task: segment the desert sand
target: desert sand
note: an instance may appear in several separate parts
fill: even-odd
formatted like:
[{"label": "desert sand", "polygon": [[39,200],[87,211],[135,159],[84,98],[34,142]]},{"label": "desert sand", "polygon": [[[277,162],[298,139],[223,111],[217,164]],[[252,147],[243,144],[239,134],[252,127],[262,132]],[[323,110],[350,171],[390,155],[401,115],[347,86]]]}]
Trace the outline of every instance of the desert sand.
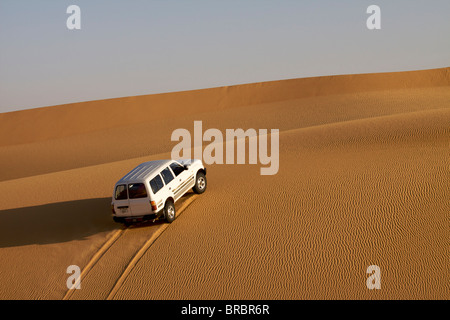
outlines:
[{"label": "desert sand", "polygon": [[[258,83],[191,91],[77,103],[0,114],[0,299],[449,299],[449,179],[450,68],[423,71],[319,77]],[[280,129],[279,174],[264,177],[259,174],[260,165],[208,165],[208,190],[202,195],[187,194],[176,204],[178,218],[170,225],[162,222],[140,224],[127,228],[112,221],[110,204],[114,183],[139,163],[155,159],[168,159],[175,143],[170,140],[172,131],[178,128],[193,130],[194,120],[202,120],[204,128]],[[66,268],[76,264],[82,269],[81,290],[68,290]],[[381,290],[368,290],[366,268],[374,264],[381,268]]]}]

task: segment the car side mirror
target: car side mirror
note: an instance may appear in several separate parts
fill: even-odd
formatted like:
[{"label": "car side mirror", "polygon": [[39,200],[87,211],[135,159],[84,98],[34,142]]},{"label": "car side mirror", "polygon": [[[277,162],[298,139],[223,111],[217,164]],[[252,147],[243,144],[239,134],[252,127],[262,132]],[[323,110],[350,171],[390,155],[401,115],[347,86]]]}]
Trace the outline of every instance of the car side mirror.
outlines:
[{"label": "car side mirror", "polygon": [[190,166],[190,165],[185,164],[184,166],[184,170],[188,170]]}]

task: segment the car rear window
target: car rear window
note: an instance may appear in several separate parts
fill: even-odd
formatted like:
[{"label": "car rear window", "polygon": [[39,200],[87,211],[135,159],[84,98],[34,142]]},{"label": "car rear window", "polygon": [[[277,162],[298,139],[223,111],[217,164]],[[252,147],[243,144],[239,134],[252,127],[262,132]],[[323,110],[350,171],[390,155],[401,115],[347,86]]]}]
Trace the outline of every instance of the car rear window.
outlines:
[{"label": "car rear window", "polygon": [[127,195],[126,185],[118,185],[117,187],[116,185],[115,196],[115,200],[126,200],[128,198]]},{"label": "car rear window", "polygon": [[158,175],[150,181],[150,184],[153,194],[156,194],[164,185],[162,179],[160,175]]},{"label": "car rear window", "polygon": [[147,192],[144,184],[142,183],[136,183],[132,184],[129,184],[128,186],[129,198],[132,199],[144,198],[147,197]]}]

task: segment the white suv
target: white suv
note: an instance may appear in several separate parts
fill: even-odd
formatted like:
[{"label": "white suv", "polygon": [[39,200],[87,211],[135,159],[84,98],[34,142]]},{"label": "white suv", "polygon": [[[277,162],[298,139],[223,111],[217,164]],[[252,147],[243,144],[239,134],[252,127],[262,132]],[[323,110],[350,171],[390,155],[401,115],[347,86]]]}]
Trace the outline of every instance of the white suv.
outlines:
[{"label": "white suv", "polygon": [[114,221],[127,224],[138,221],[153,220],[163,218],[170,223],[175,219],[176,215],[174,203],[180,198],[192,187],[195,193],[201,194],[205,192],[207,184],[206,175],[206,169],[201,160],[190,159],[177,161],[171,160],[161,160],[142,163],[127,174],[115,184],[111,207]]}]

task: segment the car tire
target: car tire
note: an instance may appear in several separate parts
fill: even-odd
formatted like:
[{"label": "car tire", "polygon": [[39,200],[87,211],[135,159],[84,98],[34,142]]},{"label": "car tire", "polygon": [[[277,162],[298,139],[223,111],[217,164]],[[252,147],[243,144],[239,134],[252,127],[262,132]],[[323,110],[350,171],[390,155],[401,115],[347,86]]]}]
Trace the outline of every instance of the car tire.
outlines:
[{"label": "car tire", "polygon": [[198,194],[201,194],[205,192],[207,185],[207,180],[205,174],[201,172],[198,172],[196,178],[195,184],[193,188],[193,191]]},{"label": "car tire", "polygon": [[174,221],[176,217],[176,213],[174,203],[170,200],[168,200],[165,205],[164,210],[164,215],[166,222],[170,223]]}]

